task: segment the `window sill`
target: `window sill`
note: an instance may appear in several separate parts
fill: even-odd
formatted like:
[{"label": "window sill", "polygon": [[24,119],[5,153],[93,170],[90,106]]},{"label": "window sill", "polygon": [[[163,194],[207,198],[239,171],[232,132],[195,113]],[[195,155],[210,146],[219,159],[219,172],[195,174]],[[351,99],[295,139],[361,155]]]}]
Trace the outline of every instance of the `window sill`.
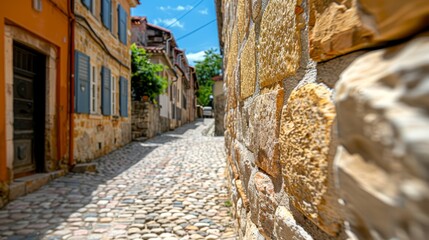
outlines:
[{"label": "window sill", "polygon": [[103,115],[101,115],[97,113],[92,113],[89,115],[89,119],[95,119],[99,120],[103,118]]}]

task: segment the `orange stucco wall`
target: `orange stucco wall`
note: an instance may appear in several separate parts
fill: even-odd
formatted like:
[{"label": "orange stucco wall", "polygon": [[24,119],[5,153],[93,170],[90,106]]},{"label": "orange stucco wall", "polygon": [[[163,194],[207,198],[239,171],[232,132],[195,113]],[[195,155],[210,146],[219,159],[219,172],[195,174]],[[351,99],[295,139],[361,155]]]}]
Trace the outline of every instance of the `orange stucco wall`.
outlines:
[{"label": "orange stucco wall", "polygon": [[67,158],[69,150],[68,147],[68,131],[69,123],[68,116],[69,106],[68,101],[69,91],[68,60],[69,28],[67,12],[68,0],[42,0],[42,11],[38,12],[33,9],[33,0],[2,0],[0,3],[0,181],[7,181],[9,178],[6,163],[6,141],[5,86],[5,71],[11,71],[5,68],[5,25],[11,25],[23,29],[34,36],[55,46],[58,51],[58,55],[56,63],[57,73],[55,102],[56,100],[55,116],[56,136],[46,136],[56,138],[57,161]]}]

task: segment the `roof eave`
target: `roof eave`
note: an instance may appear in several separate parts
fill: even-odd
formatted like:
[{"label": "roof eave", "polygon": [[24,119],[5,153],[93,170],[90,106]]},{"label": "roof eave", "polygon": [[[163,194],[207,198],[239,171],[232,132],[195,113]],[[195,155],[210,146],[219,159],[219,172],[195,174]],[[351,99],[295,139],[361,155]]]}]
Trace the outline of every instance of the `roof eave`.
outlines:
[{"label": "roof eave", "polygon": [[140,1],[138,0],[128,0],[128,2],[130,5],[130,7],[134,7],[133,8],[140,4]]}]

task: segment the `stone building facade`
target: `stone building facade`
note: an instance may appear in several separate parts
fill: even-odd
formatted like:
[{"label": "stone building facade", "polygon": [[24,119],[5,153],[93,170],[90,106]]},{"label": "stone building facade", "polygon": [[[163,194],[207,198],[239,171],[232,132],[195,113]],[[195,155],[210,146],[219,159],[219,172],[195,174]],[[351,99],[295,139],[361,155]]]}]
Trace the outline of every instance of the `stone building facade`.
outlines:
[{"label": "stone building facade", "polygon": [[160,74],[168,80],[168,87],[165,93],[160,95],[157,100],[160,107],[160,130],[163,132],[174,129],[182,125],[195,120],[196,112],[196,93],[198,86],[195,71],[195,69],[189,66],[186,56],[184,51],[179,48],[171,31],[156,25],[148,23],[146,17],[132,17],[132,42],[139,46],[144,48],[150,55],[151,63],[162,64],[167,68]]},{"label": "stone building facade", "polygon": [[130,9],[138,4],[138,0],[105,0],[99,1],[84,0],[75,2],[75,53],[74,57],[75,67],[75,76],[74,109],[73,120],[74,158],[77,163],[82,163],[106,154],[126,144],[131,141],[131,127],[130,108],[131,94],[130,81],[131,77],[130,38],[129,32],[131,28],[130,19]]},{"label": "stone building facade", "polygon": [[429,234],[428,208],[429,198],[429,170],[427,162],[429,158],[429,71],[429,34],[428,30],[429,2],[425,0],[398,1],[368,0],[321,1],[317,0],[216,0],[221,44],[223,48],[225,85],[227,92],[225,124],[225,134],[229,181],[234,211],[241,239],[426,239]]},{"label": "stone building facade", "polygon": [[70,55],[71,47],[69,36],[71,28],[71,20],[70,1],[60,0],[37,0],[33,1],[0,1],[0,8],[0,177],[0,208],[7,202],[29,192],[33,191],[52,178],[65,172],[69,164],[70,149],[69,145],[70,135],[70,95],[71,87],[69,83],[70,76],[69,72],[70,66],[68,60]]}]

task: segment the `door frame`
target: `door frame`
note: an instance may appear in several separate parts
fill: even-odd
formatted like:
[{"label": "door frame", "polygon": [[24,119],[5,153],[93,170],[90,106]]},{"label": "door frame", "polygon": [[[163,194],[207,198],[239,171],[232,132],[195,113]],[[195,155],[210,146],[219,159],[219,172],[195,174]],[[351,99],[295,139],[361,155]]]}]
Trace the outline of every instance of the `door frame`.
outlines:
[{"label": "door frame", "polygon": [[[33,132],[31,151],[33,163],[24,167],[14,168],[14,173],[14,178],[30,175],[37,173],[45,172],[45,160],[44,156],[45,152],[44,147],[45,138],[46,96],[45,92],[46,90],[46,60],[47,56],[45,54],[41,53],[34,49],[20,43],[14,40],[13,45],[14,51],[16,50],[26,52],[34,57],[32,59],[34,67],[33,72],[29,72],[25,69],[17,68],[14,64],[14,84],[16,83],[15,78],[28,77],[32,79],[31,86],[33,93],[33,98],[31,104],[33,105],[32,122],[32,126],[31,128]],[[14,121],[16,117],[16,112],[14,110]],[[29,140],[25,138],[24,139],[20,139],[20,141]],[[28,168],[32,165],[35,169]],[[20,169],[20,173],[15,172],[15,171]],[[13,136],[16,136],[15,131]],[[14,97],[13,101],[15,101],[15,95]]]},{"label": "door frame", "polygon": [[13,78],[14,74],[13,67],[13,43],[17,42],[46,56],[45,73],[45,127],[44,134],[45,138],[44,143],[44,158],[43,168],[38,171],[45,172],[52,171],[52,165],[55,161],[57,152],[56,149],[57,144],[56,140],[57,138],[56,115],[57,84],[58,64],[58,48],[54,45],[15,25],[5,25],[5,75],[6,85],[5,89],[6,103],[6,152],[7,166],[11,182],[14,178],[13,167],[14,151],[13,136],[14,130],[13,123],[14,119],[13,110]]}]

